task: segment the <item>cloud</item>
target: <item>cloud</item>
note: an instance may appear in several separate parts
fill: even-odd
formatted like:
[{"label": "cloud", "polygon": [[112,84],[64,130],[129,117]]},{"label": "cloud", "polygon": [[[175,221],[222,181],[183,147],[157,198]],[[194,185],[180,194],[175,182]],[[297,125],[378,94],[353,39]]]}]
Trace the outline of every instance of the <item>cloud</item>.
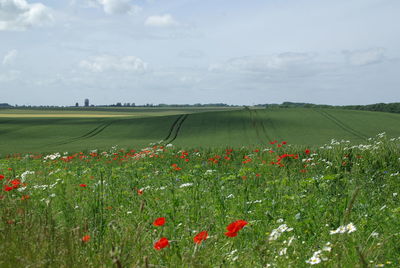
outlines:
[{"label": "cloud", "polygon": [[141,8],[133,4],[132,4],[131,0],[90,0],[90,3],[95,5],[96,6],[102,6],[103,9],[105,13],[110,14],[129,14],[136,13],[141,10]]},{"label": "cloud", "polygon": [[209,71],[231,71],[254,72],[286,71],[290,69],[301,68],[312,63],[316,55],[308,53],[303,53],[287,52],[284,53],[273,55],[248,56],[230,59],[223,63],[211,64],[209,67]]},{"label": "cloud", "polygon": [[3,65],[8,65],[12,64],[15,60],[18,54],[17,50],[14,49],[10,51],[4,56],[3,61]]},{"label": "cloud", "polygon": [[145,24],[146,26],[157,27],[166,27],[177,26],[178,24],[178,22],[169,14],[166,14],[162,15],[158,15],[150,16],[146,19]]},{"label": "cloud", "polygon": [[0,0],[0,31],[6,31],[25,30],[30,27],[43,25],[53,20],[53,16],[51,10],[47,7],[40,3],[36,3],[30,4],[25,1],[27,0]]},{"label": "cloud", "polygon": [[205,55],[204,51],[192,49],[188,49],[179,52],[178,56],[182,58],[194,59],[203,58]]},{"label": "cloud", "polygon": [[363,50],[349,51],[343,51],[344,56],[345,55],[346,59],[351,65],[358,66],[362,66],[379,63],[385,60],[385,55],[384,57],[385,52],[385,48],[372,48],[370,49]]},{"label": "cloud", "polygon": [[20,72],[16,70],[11,70],[4,73],[1,73],[0,71],[0,82],[9,82],[17,80],[20,74]]},{"label": "cloud", "polygon": [[89,60],[82,60],[79,65],[82,68],[90,71],[100,73],[98,72],[115,71],[122,72],[145,73],[148,69],[148,64],[141,59],[134,56],[117,57],[109,55],[103,55],[97,56]]}]

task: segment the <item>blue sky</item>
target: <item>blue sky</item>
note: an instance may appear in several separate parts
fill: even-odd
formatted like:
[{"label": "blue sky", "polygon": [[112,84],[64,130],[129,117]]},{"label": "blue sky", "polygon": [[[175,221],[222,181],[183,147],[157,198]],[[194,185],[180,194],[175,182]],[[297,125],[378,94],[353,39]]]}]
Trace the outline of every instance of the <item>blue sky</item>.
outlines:
[{"label": "blue sky", "polygon": [[400,2],[396,0],[346,0],[327,1],[305,0],[255,0],[249,1],[201,0],[60,0],[56,1],[0,0],[0,103],[35,105],[72,105],[88,97],[95,104],[109,104],[118,102],[153,103],[202,103],[221,102],[232,104],[279,103],[285,101],[292,101],[334,104],[366,104],[380,102],[398,102],[400,95],[400,17]]}]

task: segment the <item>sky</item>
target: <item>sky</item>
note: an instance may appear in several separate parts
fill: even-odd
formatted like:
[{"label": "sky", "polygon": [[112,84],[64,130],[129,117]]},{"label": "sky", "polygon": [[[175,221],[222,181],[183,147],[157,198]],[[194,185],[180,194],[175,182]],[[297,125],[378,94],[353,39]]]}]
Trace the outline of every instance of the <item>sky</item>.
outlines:
[{"label": "sky", "polygon": [[382,102],[400,102],[400,0],[156,0],[0,0],[0,103],[24,105],[74,105],[77,101],[81,106],[86,97],[95,105],[118,103],[155,104],[163,103],[172,104],[221,103],[247,105],[289,101],[336,105],[367,104]]}]

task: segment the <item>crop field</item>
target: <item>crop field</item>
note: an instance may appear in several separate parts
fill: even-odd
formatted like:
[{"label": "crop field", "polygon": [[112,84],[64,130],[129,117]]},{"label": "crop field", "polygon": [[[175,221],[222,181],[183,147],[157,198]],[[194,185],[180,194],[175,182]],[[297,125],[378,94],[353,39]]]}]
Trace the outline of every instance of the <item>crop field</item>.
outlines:
[{"label": "crop field", "polygon": [[262,109],[242,108],[238,109],[149,109],[69,110],[1,111],[0,128],[0,267],[310,267],[400,267],[400,123],[400,114],[329,109]]},{"label": "crop field", "polygon": [[[310,267],[400,267],[400,137],[395,138],[382,134],[358,143],[334,140],[323,146],[298,146],[275,136],[280,133],[295,140],[295,136],[282,130],[290,127],[281,114],[247,115],[248,111],[234,112],[237,121],[224,120],[229,114],[189,115],[191,125],[202,121],[205,126],[214,118],[213,128],[206,131],[199,128],[191,131],[182,127],[182,143],[188,142],[195,131],[222,139],[216,127],[220,125],[232,132],[227,142],[236,141],[242,134],[236,129],[246,128],[245,140],[267,134],[277,139],[264,144],[220,148],[211,146],[202,148],[155,144],[145,149],[112,147],[107,150],[56,152],[49,154],[16,154],[0,160],[0,267]],[[325,116],[315,112],[322,119],[328,117],[332,127],[341,125],[349,137],[369,134],[368,126],[342,121],[346,114],[334,113]],[[185,118],[180,116],[154,122],[168,126],[175,122],[178,127]],[[276,130],[262,132],[269,119]],[[113,132],[118,137],[128,134],[134,127],[123,133]],[[245,121],[245,115],[254,117],[254,121]],[[141,131],[152,130],[143,123]],[[250,133],[251,125],[259,130]],[[380,113],[376,118],[377,129]],[[151,134],[150,139],[160,134]],[[362,113],[353,116],[363,117]]]},{"label": "crop field", "polygon": [[115,145],[132,148],[142,148],[153,142],[158,142],[162,140],[166,143],[172,142],[176,145],[187,148],[230,147],[265,145],[269,142],[278,138],[286,140],[291,144],[314,146],[322,145],[332,138],[348,140],[355,142],[363,142],[368,138],[385,131],[387,135],[395,137],[400,136],[400,114],[358,111],[323,109],[269,109],[197,108],[166,109],[160,108],[95,108],[97,109],[41,110],[33,110],[28,113],[25,109],[0,110],[0,157],[12,153],[38,153],[58,151],[78,151],[96,149],[107,149]]}]

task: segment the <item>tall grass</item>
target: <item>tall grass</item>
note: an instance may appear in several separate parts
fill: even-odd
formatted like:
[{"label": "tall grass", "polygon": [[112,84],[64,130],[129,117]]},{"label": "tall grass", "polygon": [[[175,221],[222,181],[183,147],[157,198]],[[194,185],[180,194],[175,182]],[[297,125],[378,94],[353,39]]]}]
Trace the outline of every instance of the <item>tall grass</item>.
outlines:
[{"label": "tall grass", "polygon": [[[399,266],[400,207],[399,203],[400,181],[400,138],[390,139],[382,134],[362,145],[355,145],[345,141],[334,141],[319,148],[307,148],[285,144],[280,141],[265,147],[244,147],[236,150],[188,149],[157,145],[138,151],[113,148],[106,152],[63,153],[44,156],[36,155],[18,156],[0,160],[0,175],[2,187],[0,194],[0,267],[7,267],[267,267],[306,267],[311,265],[333,267]],[[225,236],[227,225],[238,220],[245,220],[248,224],[233,237]],[[163,237],[169,239],[169,245],[159,250],[154,249],[154,243]],[[208,231],[209,238],[199,244],[192,239],[201,231]],[[154,226],[153,221],[164,216],[167,222],[162,226]]]}]

